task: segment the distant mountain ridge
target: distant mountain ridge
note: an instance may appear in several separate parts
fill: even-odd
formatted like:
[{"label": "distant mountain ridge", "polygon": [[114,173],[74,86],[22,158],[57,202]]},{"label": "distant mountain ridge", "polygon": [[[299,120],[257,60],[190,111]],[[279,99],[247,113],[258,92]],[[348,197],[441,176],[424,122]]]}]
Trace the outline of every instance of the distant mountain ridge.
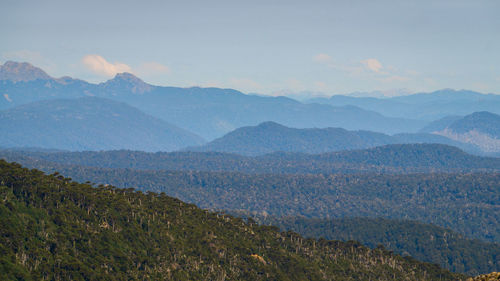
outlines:
[{"label": "distant mountain ridge", "polygon": [[345,150],[362,149],[391,144],[412,143],[437,143],[456,146],[469,151],[476,152],[479,150],[472,145],[468,146],[459,142],[437,135],[423,133],[417,134],[400,134],[392,136],[381,133],[366,131],[350,131],[340,128],[324,128],[300,129],[287,127],[274,122],[265,122],[255,126],[243,127],[235,130],[219,138],[199,147],[192,147],[185,149],[192,151],[211,151],[233,153],[252,156],[276,152],[294,152],[311,153],[315,154],[329,152]]},{"label": "distant mountain ridge", "polygon": [[306,100],[311,103],[327,104],[335,106],[344,106],[348,105],[357,106],[366,110],[372,110],[391,117],[401,117],[432,121],[451,115],[467,115],[479,111],[487,111],[500,114],[500,95],[490,94],[482,94],[474,91],[464,90],[443,89],[429,93],[418,93],[409,95],[386,98],[357,97],[338,95],[331,96],[330,98],[317,98]]},{"label": "distant mountain ridge", "polygon": [[38,147],[48,149],[85,150],[131,149],[149,151],[169,151],[176,150],[190,144],[201,144],[205,141],[201,137],[163,121],[145,114],[137,109],[123,103],[96,97],[86,97],[77,99],[58,99],[35,102],[19,106],[8,110],[0,111],[0,146],[7,147]]},{"label": "distant mountain ridge", "polygon": [[320,127],[341,127],[352,130],[371,130],[389,133],[415,132],[424,126],[428,122],[406,118],[388,118],[376,112],[366,110],[353,106],[335,106],[315,104],[305,104],[289,98],[251,95],[247,95],[232,89],[206,88],[193,87],[191,88],[163,87],[148,84],[131,74],[118,74],[114,78],[99,84],[93,84],[80,80],[67,77],[57,79],[44,77],[39,79],[26,81],[0,80],[0,92],[3,96],[0,100],[0,109],[5,109],[30,102],[48,99],[69,98],[75,98],[87,96],[103,97],[127,103],[139,109],[148,114],[195,133],[209,140],[217,138],[239,127],[259,124],[266,121],[273,121],[289,126],[301,128]]}]

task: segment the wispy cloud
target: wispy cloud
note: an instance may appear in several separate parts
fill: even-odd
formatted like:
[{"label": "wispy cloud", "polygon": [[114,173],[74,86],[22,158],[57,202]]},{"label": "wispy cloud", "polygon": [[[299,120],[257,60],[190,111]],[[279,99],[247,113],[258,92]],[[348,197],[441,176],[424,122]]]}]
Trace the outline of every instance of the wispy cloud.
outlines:
[{"label": "wispy cloud", "polygon": [[321,53],[322,54],[318,54],[313,57],[313,61],[318,63],[325,64],[329,64],[333,62],[333,60],[331,56],[327,54]]},{"label": "wispy cloud", "polygon": [[87,55],[82,58],[82,62],[87,69],[98,75],[112,77],[118,73],[127,72],[133,72],[130,66],[126,64],[118,62],[112,63],[108,62],[106,59],[99,55],[95,54],[90,54],[92,55]]},{"label": "wispy cloud", "polygon": [[370,58],[354,62],[341,64],[343,63],[334,62],[333,57],[327,54],[321,53],[323,54],[318,54],[313,57],[313,61],[320,64],[325,65],[330,68],[341,71],[353,76],[373,79],[385,83],[402,82],[406,82],[412,79],[412,76],[418,75],[418,73],[411,71],[401,71],[392,66],[384,66],[381,61],[375,58]]},{"label": "wispy cloud", "polygon": [[378,60],[373,58],[371,58],[364,60],[360,61],[360,62],[367,70],[372,71],[376,73],[382,73],[383,66],[382,65]]},{"label": "wispy cloud", "polygon": [[143,63],[136,68],[136,70],[134,67],[135,73],[136,71],[138,75],[143,76],[149,76],[167,74],[171,72],[170,68],[164,65],[157,62],[145,62],[147,63]]}]

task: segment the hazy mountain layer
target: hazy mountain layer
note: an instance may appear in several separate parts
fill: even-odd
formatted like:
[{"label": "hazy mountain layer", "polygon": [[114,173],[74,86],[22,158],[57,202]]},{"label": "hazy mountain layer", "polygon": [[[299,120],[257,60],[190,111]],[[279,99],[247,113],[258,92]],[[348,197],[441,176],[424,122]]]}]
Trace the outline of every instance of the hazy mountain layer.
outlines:
[{"label": "hazy mountain layer", "polygon": [[190,145],[204,143],[202,138],[168,123],[145,114],[139,110],[120,102],[94,97],[87,97],[78,99],[65,99],[41,101],[20,106],[0,112],[0,146],[9,147],[35,147],[52,149],[81,150],[131,149],[149,151],[171,151]]},{"label": "hazy mountain layer", "polygon": [[364,109],[378,112],[386,116],[427,120],[431,121],[452,115],[465,115],[480,111],[487,111],[500,114],[500,95],[489,94],[487,95],[472,91],[464,90],[459,91],[448,89],[441,90],[429,93],[420,93],[411,95],[388,98],[376,98],[356,97],[336,95],[329,98],[317,98],[308,100],[309,103],[316,103],[327,104],[335,106],[344,106],[348,105],[357,106]]},{"label": "hazy mountain layer", "polygon": [[[0,110],[31,102],[49,99],[66,98],[76,98],[86,96],[92,96],[103,97],[124,102],[138,108],[148,114],[193,132],[207,139],[214,139],[242,126],[256,125],[266,121],[274,121],[289,126],[301,128],[320,127],[340,127],[353,130],[370,130],[388,133],[414,132],[423,127],[428,122],[403,118],[388,118],[376,112],[365,110],[352,106],[336,106],[313,104],[304,104],[289,98],[281,97],[268,97],[253,95],[246,95],[238,91],[230,89],[208,88],[185,88],[152,86],[146,83],[131,74],[119,74],[114,78],[101,84],[91,84],[84,81],[66,77],[58,79],[36,76],[25,73],[23,79],[11,80],[9,75],[5,74],[0,78],[0,92],[3,96],[0,100]],[[15,72],[15,77],[22,76],[22,73]],[[30,69],[37,69],[31,65]]]},{"label": "hazy mountain layer", "polygon": [[220,138],[199,147],[191,147],[187,150],[194,151],[212,151],[234,153],[253,156],[282,151],[284,152],[320,153],[345,150],[362,149],[391,144],[416,143],[437,143],[457,146],[468,151],[475,152],[480,151],[477,147],[452,140],[443,136],[422,133],[418,134],[400,134],[392,136],[369,131],[349,131],[341,128],[307,129],[301,129],[289,128],[274,122],[266,122],[255,126],[239,128],[231,132]]}]

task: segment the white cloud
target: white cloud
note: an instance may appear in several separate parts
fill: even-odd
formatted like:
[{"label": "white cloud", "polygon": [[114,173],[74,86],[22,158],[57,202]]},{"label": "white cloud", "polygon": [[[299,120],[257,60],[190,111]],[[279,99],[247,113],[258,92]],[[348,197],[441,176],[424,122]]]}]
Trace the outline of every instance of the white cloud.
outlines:
[{"label": "white cloud", "polygon": [[313,61],[318,63],[327,64],[332,63],[333,60],[332,57],[327,54],[321,53],[322,54],[318,54],[313,57]]},{"label": "white cloud", "polygon": [[112,77],[118,73],[127,72],[132,72],[131,67],[123,63],[116,62],[112,63],[109,62],[101,56],[94,54],[90,54],[92,55],[87,55],[82,58],[82,63],[91,71],[98,75]]},{"label": "white cloud", "polygon": [[378,73],[382,73],[383,66],[382,65],[377,59],[371,58],[370,59],[362,60],[361,62],[365,68],[371,71]]},{"label": "white cloud", "polygon": [[142,64],[137,67],[136,71],[139,76],[150,76],[170,73],[170,68],[166,66],[156,62],[147,62]]}]

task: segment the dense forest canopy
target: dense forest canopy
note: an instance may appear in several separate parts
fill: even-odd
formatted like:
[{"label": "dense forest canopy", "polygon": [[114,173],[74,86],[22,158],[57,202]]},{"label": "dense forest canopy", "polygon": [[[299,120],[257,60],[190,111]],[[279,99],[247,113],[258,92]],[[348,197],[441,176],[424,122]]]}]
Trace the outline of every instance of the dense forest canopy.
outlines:
[{"label": "dense forest canopy", "polygon": [[[351,218],[329,219],[297,217],[290,217],[276,218],[269,216],[251,216],[260,223],[276,225],[283,230],[292,230],[306,237],[322,238],[345,241],[356,240],[367,246],[374,248],[381,245],[401,255],[408,255],[420,260],[438,264],[454,272],[464,272],[471,275],[500,271],[500,244],[469,239],[453,231],[430,224],[421,223],[417,221],[376,218]],[[236,215],[249,216],[247,214],[240,212]]]},{"label": "dense forest canopy", "polygon": [[0,273],[3,280],[71,279],[76,280],[132,280],[155,279],[182,280],[417,280],[464,280],[465,276],[451,273],[431,264],[419,262],[411,258],[403,258],[380,248],[372,250],[354,242],[340,242],[324,240],[306,239],[292,232],[279,232],[274,227],[261,226],[226,215],[208,212],[160,193],[145,193],[105,186],[93,187],[87,184],[80,184],[57,174],[48,176],[37,170],[30,170],[0,160],[0,197],[3,202],[0,206]]},{"label": "dense forest canopy", "polygon": [[46,152],[6,150],[0,150],[0,157],[12,161],[27,161],[27,157],[37,162],[46,161],[69,165],[89,166],[107,168],[123,168],[153,170],[185,170],[208,171],[230,171],[247,173],[274,174],[293,174],[370,173],[386,173],[447,172],[500,171],[500,158],[472,156],[454,147],[436,144],[403,144],[401,145],[389,145],[361,150],[351,150],[338,152],[318,154],[290,153],[274,153],[256,157],[247,157],[234,154],[214,152],[177,152],[167,153],[163,152],[151,153],[125,150],[111,151],[58,152],[54,153]]},{"label": "dense forest canopy", "polygon": [[22,163],[30,167],[36,168],[52,173],[56,171],[82,182],[88,181],[100,184],[110,184],[126,188],[135,188],[144,191],[164,192],[169,195],[204,208],[215,210],[240,210],[279,217],[286,216],[300,216],[325,218],[354,217],[376,217],[410,219],[431,223],[448,228],[468,237],[500,243],[500,173],[438,173],[416,174],[266,174],[249,174],[234,172],[211,172],[117,169],[62,165],[44,161],[35,161],[28,157]]}]

